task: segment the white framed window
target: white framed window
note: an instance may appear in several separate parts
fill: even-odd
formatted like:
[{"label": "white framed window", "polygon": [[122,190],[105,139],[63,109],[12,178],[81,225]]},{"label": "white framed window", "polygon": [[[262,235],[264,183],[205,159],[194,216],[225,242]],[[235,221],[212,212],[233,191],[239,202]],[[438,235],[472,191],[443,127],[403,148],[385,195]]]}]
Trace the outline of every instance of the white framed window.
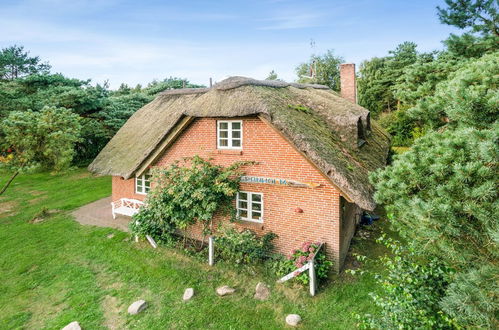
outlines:
[{"label": "white framed window", "polygon": [[221,120],[217,122],[217,149],[242,149],[242,120]]},{"label": "white framed window", "polygon": [[143,195],[147,194],[150,190],[151,186],[150,187],[151,183],[150,178],[152,177],[148,174],[144,174],[135,178],[135,192],[138,194],[143,194]]},{"label": "white framed window", "polygon": [[239,218],[243,220],[248,221],[263,223],[263,195],[264,194],[260,193],[241,191],[237,195],[236,203],[237,207],[237,214]]}]

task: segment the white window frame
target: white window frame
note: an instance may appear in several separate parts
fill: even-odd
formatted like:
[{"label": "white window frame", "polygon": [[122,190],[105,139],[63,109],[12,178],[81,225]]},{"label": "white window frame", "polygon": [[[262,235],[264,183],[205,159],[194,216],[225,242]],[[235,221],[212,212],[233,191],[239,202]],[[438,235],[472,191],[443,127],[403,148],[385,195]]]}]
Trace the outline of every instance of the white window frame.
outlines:
[{"label": "white window frame", "polygon": [[[237,193],[236,202],[237,217],[242,220],[247,221],[259,223],[264,223],[264,194],[260,192],[241,191]],[[253,213],[252,204],[254,203],[258,203],[261,205],[260,210],[260,216],[259,220],[253,219]],[[246,202],[248,206],[248,209],[244,209],[240,208],[239,203],[241,201],[240,197],[240,193],[247,193],[247,200],[241,200]],[[260,202],[253,202],[253,195],[260,195]],[[240,211],[246,211],[248,216],[246,217],[240,217]]]},{"label": "white window frame", "polygon": [[[234,149],[241,150],[243,145],[243,121],[241,120],[218,120],[217,123],[217,148],[220,149]],[[233,140],[234,140],[232,136],[233,131],[232,126],[233,123],[240,123],[240,138],[235,138],[239,140],[240,140],[240,146],[233,146]],[[220,125],[223,123],[227,123],[228,128],[227,129],[227,142],[228,140],[227,146],[221,146],[220,143],[221,138],[220,135]]]},{"label": "white window frame", "polygon": [[[151,188],[151,182],[150,178],[151,178],[150,174],[145,173],[140,176],[136,176],[135,179],[135,193],[138,194],[143,195],[147,195],[150,190]],[[146,181],[149,181],[149,187],[146,187],[145,184]],[[140,185],[139,185],[138,181],[141,180],[142,184]],[[149,176],[148,180],[147,178],[146,180],[146,176]],[[149,189],[147,192],[146,189],[147,188]]]}]

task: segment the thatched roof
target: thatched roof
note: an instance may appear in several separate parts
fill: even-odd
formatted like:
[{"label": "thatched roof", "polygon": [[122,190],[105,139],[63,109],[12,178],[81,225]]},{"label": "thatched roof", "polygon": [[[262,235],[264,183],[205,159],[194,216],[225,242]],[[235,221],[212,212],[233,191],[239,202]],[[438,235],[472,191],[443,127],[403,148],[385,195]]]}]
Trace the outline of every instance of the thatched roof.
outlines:
[{"label": "thatched roof", "polygon": [[278,130],[327,177],[336,185],[347,198],[365,209],[372,210],[375,206],[372,196],[373,189],[368,180],[369,172],[385,165],[389,147],[389,137],[376,122],[371,122],[367,110],[342,98],[325,86],[317,85],[288,83],[277,81],[262,81],[241,77],[233,77],[220,82],[210,89],[192,89],[170,90],[162,93],[154,100],[136,112],[118,132],[89,166],[89,170],[102,174],[121,176],[126,179],[130,178],[165,141],[180,121],[188,117],[236,117],[258,115],[270,123]]}]

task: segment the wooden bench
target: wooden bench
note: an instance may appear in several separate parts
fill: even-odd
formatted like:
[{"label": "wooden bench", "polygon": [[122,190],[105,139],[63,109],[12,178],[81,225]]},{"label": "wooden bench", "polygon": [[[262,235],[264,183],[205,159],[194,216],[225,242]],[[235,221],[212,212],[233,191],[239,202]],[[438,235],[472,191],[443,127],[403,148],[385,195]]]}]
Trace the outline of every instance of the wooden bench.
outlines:
[{"label": "wooden bench", "polygon": [[113,219],[117,218],[116,217],[116,214],[122,214],[120,215],[130,216],[130,217],[139,212],[140,207],[144,206],[144,202],[138,200],[126,198],[122,198],[114,202],[111,202]]}]

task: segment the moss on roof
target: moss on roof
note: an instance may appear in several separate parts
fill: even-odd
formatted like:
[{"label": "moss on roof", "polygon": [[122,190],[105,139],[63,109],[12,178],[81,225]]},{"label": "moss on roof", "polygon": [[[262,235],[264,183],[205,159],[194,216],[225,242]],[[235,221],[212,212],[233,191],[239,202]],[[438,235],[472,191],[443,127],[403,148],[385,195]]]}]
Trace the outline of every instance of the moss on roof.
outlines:
[{"label": "moss on roof", "polygon": [[[118,132],[88,168],[93,172],[121,176],[128,179],[165,138],[176,124],[184,116],[199,117],[238,117],[252,115],[259,115],[265,118],[286,137],[337,186],[341,191],[362,208],[370,210],[376,208],[372,197],[373,189],[368,180],[369,172],[385,165],[389,147],[389,136],[374,122],[370,122],[367,110],[342,98],[325,86],[293,84],[278,82],[261,81],[240,77],[232,77],[221,82],[210,89],[197,89],[169,91],[160,95],[153,101],[136,112]],[[358,146],[358,124],[366,131],[365,144]]]}]

